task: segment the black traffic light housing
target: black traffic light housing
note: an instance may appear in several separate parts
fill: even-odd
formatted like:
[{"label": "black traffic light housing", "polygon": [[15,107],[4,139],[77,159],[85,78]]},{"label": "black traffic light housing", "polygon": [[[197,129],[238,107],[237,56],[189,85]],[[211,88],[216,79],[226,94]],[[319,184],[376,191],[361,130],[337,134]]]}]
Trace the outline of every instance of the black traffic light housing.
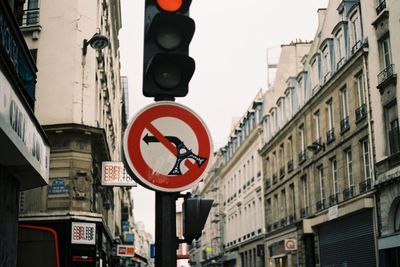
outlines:
[{"label": "black traffic light housing", "polygon": [[199,197],[192,197],[188,196],[190,197],[185,198],[182,205],[183,217],[183,233],[186,243],[190,244],[194,239],[200,238],[203,229],[208,217],[208,215],[212,206],[213,200],[211,199],[202,199]]},{"label": "black traffic light housing", "polygon": [[166,3],[171,0],[146,0],[145,5],[145,23],[144,44],[143,67],[143,95],[147,97],[153,97],[157,100],[172,100],[176,97],[183,97],[187,95],[188,91],[188,84],[195,70],[195,62],[192,58],[188,56],[189,46],[195,31],[195,22],[188,16],[191,0],[182,0],[182,3],[176,11],[165,10],[161,3]]}]

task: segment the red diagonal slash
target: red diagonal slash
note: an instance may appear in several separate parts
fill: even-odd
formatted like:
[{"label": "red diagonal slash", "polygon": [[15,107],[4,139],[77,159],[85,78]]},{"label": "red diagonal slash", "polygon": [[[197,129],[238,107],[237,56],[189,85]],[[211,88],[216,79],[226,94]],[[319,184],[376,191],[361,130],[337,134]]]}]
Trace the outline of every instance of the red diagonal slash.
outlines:
[{"label": "red diagonal slash", "polygon": [[[155,127],[150,123],[146,126],[146,127],[150,133],[158,139],[160,143],[161,143],[175,156],[177,156],[177,149],[161,132]],[[191,168],[195,165],[195,164],[188,160],[186,160],[185,163],[186,167],[190,169]]]}]

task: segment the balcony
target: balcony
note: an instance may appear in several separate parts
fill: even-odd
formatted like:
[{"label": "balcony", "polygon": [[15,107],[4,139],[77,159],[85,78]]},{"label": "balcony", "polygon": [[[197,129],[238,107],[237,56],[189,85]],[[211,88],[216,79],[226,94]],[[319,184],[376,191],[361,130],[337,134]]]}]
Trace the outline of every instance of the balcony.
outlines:
[{"label": "balcony", "polygon": [[287,222],[287,218],[282,218],[280,221],[280,225],[281,227],[286,226]]},{"label": "balcony", "polygon": [[323,199],[321,200],[316,202],[316,210],[317,212],[323,210],[325,207],[325,199]]},{"label": "balcony", "polygon": [[279,222],[275,222],[274,224],[273,222],[273,229],[277,229],[279,225]]},{"label": "balcony", "polygon": [[299,163],[300,164],[306,161],[306,150],[301,151],[298,155]]},{"label": "balcony", "polygon": [[308,207],[304,207],[306,208],[302,208],[300,211],[300,217],[303,218],[307,217],[308,215]]},{"label": "balcony", "polygon": [[340,123],[341,130],[341,134],[342,134],[350,129],[349,116],[348,116],[344,118]]},{"label": "balcony", "polygon": [[331,72],[327,72],[324,76],[324,83],[326,83],[328,81],[331,76]]},{"label": "balcony", "polygon": [[280,179],[282,179],[285,175],[285,168],[283,165],[280,169],[279,173],[280,175]]},{"label": "balcony", "polygon": [[336,193],[334,194],[329,196],[329,205],[332,206],[338,204],[338,193]]},{"label": "balcony", "polygon": [[359,108],[357,108],[355,112],[356,118],[356,123],[357,123],[361,120],[365,118],[366,118],[367,113],[367,109],[366,104],[362,104]]},{"label": "balcony", "polygon": [[265,181],[265,188],[268,189],[271,187],[271,182],[269,178],[268,177]]},{"label": "balcony", "polygon": [[345,57],[343,57],[338,61],[337,65],[337,69],[339,69],[344,65],[345,61]]},{"label": "balcony", "polygon": [[330,129],[326,134],[327,138],[327,142],[328,144],[334,141],[335,139],[335,137],[334,128]]},{"label": "balcony", "polygon": [[367,179],[359,183],[359,189],[360,193],[364,193],[370,190],[371,190],[372,186],[372,182],[370,178],[368,179]]},{"label": "balcony", "polygon": [[343,191],[343,196],[344,200],[347,200],[354,196],[355,191],[354,189],[354,185],[351,186],[347,188]]},{"label": "balcony", "polygon": [[19,26],[23,27],[37,25],[39,24],[39,19],[40,9],[38,8],[33,8],[35,9],[30,9],[24,10],[24,15],[23,13],[22,21],[20,21],[20,25]]},{"label": "balcony", "polygon": [[362,46],[362,41],[360,40],[358,40],[353,46],[351,50],[351,53],[352,55],[356,53]]},{"label": "balcony", "polygon": [[278,174],[274,173],[272,178],[273,184],[276,184],[278,181],[277,175]]},{"label": "balcony", "polygon": [[296,220],[296,214],[294,213],[290,215],[289,215],[288,219],[289,217],[289,224],[291,224],[295,222]]},{"label": "balcony", "polygon": [[376,12],[378,16],[386,7],[386,1],[385,0],[381,1],[381,2],[376,8]]},{"label": "balcony", "polygon": [[268,224],[267,227],[267,232],[271,232],[272,230],[272,224]]},{"label": "balcony", "polygon": [[392,82],[396,82],[396,74],[394,74],[394,64],[390,64],[383,70],[378,74],[378,84],[377,88],[381,90],[383,89]]},{"label": "balcony", "polygon": [[293,172],[293,160],[289,160],[287,164],[287,169],[289,174],[292,170]]}]

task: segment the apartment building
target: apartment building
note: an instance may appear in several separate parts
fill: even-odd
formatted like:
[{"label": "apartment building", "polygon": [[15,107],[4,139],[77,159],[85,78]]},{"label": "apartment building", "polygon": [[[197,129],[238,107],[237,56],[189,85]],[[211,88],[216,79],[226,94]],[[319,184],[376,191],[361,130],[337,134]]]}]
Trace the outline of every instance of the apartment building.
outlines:
[{"label": "apartment building", "polygon": [[[51,143],[49,186],[21,192],[20,211],[20,224],[46,228],[57,233],[60,248],[59,257],[61,266],[120,266],[114,250],[116,242],[124,242],[125,235],[130,232],[129,219],[132,215],[129,189],[102,185],[101,181],[103,161],[121,161],[121,143],[123,131],[126,124],[126,105],[127,97],[122,88],[120,76],[119,49],[118,33],[121,26],[121,8],[119,0],[78,1],[26,0],[23,7],[23,15],[19,21],[21,30],[39,70],[37,76],[35,112]],[[24,258],[30,258],[29,254],[25,254]]]},{"label": "apartment building", "polygon": [[390,1],[380,0],[378,1],[359,1],[364,14],[364,22],[368,36],[369,50],[368,59],[366,63],[368,67],[371,105],[373,122],[372,127],[374,145],[375,167],[376,178],[375,180],[378,230],[377,247],[379,254],[379,266],[396,266],[400,265],[400,170],[400,141],[398,100],[400,96],[397,73],[400,60],[400,54],[398,50],[400,43],[399,27],[400,11],[400,1]]},{"label": "apartment building", "polygon": [[30,54],[17,23],[21,16],[22,4],[17,1],[0,1],[0,99],[1,103],[0,110],[0,142],[1,146],[0,167],[0,266],[16,266],[18,222],[18,195],[20,191],[43,186],[49,183],[49,158],[50,148],[48,140],[38,120],[34,114],[35,104],[35,88],[37,68]]},{"label": "apartment building", "polygon": [[367,266],[376,266],[377,258],[375,243],[376,229],[376,207],[374,203],[373,140],[371,121],[371,90],[368,83],[369,74],[368,61],[370,39],[366,35],[368,26],[364,17],[368,14],[363,8],[370,5],[367,1],[330,0],[327,8],[318,10],[319,24],[316,34],[309,51],[302,59],[302,69],[296,74],[288,79],[285,87],[280,88],[281,96],[276,99],[276,108],[271,108],[264,121],[264,133],[265,143],[260,152],[263,159],[263,167],[265,175],[265,218],[267,227],[266,244],[267,266],[326,266],[330,265]]}]

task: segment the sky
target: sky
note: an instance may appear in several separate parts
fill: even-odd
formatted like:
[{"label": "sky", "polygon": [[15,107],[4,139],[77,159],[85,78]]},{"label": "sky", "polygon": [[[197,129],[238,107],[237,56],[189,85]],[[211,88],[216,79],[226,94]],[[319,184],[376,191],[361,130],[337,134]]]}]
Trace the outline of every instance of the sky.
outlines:
[{"label": "sky", "polygon": [[[176,102],[186,105],[201,117],[210,131],[215,150],[225,145],[230,133],[233,121],[238,118],[242,117],[260,90],[267,90],[269,82],[273,82],[273,72],[267,69],[267,57],[269,63],[276,63],[281,45],[297,40],[309,41],[313,40],[318,24],[317,9],[327,7],[328,0],[193,0],[190,9],[190,16],[195,20],[196,30],[190,46],[190,56],[196,61],[196,69],[190,83],[188,96],[181,98],[177,98]],[[120,49],[121,75],[128,77],[129,91],[129,111],[131,117],[146,106],[154,102],[152,98],[147,98],[142,95],[142,77],[144,4],[145,0],[121,0],[122,12],[122,28],[119,33]],[[134,199],[134,212],[135,220],[144,222],[146,231],[152,234],[154,239],[155,227],[155,193],[138,185],[132,192]]]}]

